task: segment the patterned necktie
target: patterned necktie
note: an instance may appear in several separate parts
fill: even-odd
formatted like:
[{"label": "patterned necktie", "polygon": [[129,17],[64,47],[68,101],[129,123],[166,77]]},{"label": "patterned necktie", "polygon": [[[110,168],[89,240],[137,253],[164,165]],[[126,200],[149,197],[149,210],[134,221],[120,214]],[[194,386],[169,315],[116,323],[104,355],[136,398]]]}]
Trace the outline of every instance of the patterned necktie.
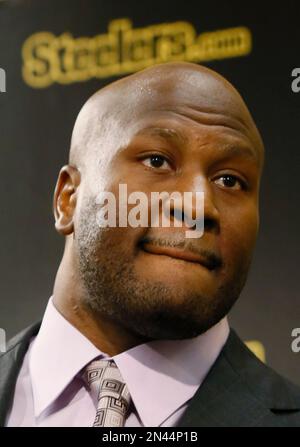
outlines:
[{"label": "patterned necktie", "polygon": [[93,426],[96,427],[115,427],[124,426],[125,420],[131,401],[131,397],[118,368],[113,360],[96,360],[87,365],[84,371],[84,378],[90,389],[93,397],[97,403],[97,408],[95,420]]}]

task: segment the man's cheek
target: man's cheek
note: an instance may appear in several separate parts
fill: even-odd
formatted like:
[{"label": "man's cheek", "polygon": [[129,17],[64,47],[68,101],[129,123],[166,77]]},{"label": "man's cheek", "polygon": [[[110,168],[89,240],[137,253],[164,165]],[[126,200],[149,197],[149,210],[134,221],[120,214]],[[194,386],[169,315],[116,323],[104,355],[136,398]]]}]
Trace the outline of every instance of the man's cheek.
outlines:
[{"label": "man's cheek", "polygon": [[254,248],[257,236],[257,220],[254,218],[248,220],[248,225],[242,224],[242,222],[230,228],[225,228],[221,237],[220,246],[221,254],[225,262],[233,261],[236,262],[243,262],[244,258],[246,260],[251,258]]}]

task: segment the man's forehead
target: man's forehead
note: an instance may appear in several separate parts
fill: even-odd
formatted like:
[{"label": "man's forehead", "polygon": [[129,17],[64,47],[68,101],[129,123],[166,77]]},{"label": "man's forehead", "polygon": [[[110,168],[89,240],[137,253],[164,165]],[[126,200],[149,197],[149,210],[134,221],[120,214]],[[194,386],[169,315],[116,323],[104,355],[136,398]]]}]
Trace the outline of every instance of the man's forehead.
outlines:
[{"label": "man's forehead", "polygon": [[168,112],[188,117],[193,120],[208,124],[224,125],[242,131],[246,129],[247,133],[257,132],[252,117],[239,93],[224,79],[213,72],[200,71],[190,68],[186,69],[184,65],[175,66],[173,70],[165,70],[160,66],[155,70],[144,71],[128,77],[110,85],[104,93],[106,98],[102,110],[107,110],[109,115],[125,127],[131,126],[142,117],[161,112]]},{"label": "man's forehead", "polygon": [[187,118],[200,123],[230,127],[246,134],[251,141],[257,146],[263,146],[258,132],[246,105],[240,95],[228,81],[213,71],[195,64],[185,63],[172,63],[155,66],[113,82],[98,92],[90,98],[79,115],[77,121],[77,127],[86,127],[79,122],[84,121],[89,124],[88,134],[96,137],[102,135],[109,136],[108,128],[113,132],[123,130],[125,139],[140,127],[140,123],[145,119],[154,121],[158,113],[172,114]]},{"label": "man's forehead", "polygon": [[238,92],[223,78],[215,77],[209,73],[189,70],[185,70],[181,68],[167,71],[141,72],[111,84],[103,90],[106,105],[113,111],[114,107],[117,111],[124,110],[124,118],[128,109],[132,112],[139,113],[144,110],[174,110],[178,108],[187,106],[196,110],[206,112],[211,112],[240,117],[241,120],[248,112]]},{"label": "man's forehead", "polygon": [[120,148],[125,147],[137,138],[154,138],[163,140],[183,148],[188,148],[190,143],[194,143],[199,144],[199,147],[209,141],[213,144],[224,147],[228,145],[243,148],[245,152],[252,153],[252,156],[261,164],[263,161],[263,149],[259,134],[252,129],[250,125],[230,115],[212,112],[205,112],[201,109],[199,110],[191,105],[189,107],[177,106],[172,107],[171,106],[158,109],[148,108],[142,112],[140,112],[135,120],[131,115],[123,129],[124,138]]},{"label": "man's forehead", "polygon": [[[126,129],[142,129],[146,122],[148,127],[155,127],[158,116],[170,118],[175,117],[189,120],[189,123],[207,126],[215,126],[236,132],[237,136],[247,138],[254,149],[257,148],[258,153],[263,151],[263,142],[247,107],[239,93],[225,79],[211,71],[180,70],[175,68],[174,72],[167,72],[163,78],[158,70],[151,79],[146,78],[132,84],[134,88],[127,89],[129,104],[126,110],[126,101],[123,110]],[[165,126],[166,131],[170,135],[174,134],[171,126]]]}]

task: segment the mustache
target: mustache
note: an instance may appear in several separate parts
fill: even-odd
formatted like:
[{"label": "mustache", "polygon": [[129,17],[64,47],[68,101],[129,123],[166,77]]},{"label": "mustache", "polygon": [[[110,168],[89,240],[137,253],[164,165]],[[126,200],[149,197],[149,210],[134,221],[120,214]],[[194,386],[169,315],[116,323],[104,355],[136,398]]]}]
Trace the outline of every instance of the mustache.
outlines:
[{"label": "mustache", "polygon": [[207,263],[213,268],[218,268],[223,266],[223,261],[221,257],[217,252],[207,248],[199,246],[193,239],[187,239],[180,235],[170,238],[166,238],[147,236],[144,237],[140,240],[139,245],[150,244],[162,247],[169,247],[176,248],[193,253],[202,257],[206,259]]}]

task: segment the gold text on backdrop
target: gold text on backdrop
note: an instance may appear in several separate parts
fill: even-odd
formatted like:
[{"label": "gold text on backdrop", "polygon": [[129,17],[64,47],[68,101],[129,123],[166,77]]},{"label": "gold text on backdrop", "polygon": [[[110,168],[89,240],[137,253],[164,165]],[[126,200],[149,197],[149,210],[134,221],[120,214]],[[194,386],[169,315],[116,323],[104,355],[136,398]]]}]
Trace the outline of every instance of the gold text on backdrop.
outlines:
[{"label": "gold text on backdrop", "polygon": [[51,32],[40,32],[33,34],[26,39],[22,47],[23,65],[22,72],[24,81],[33,88],[45,88],[54,83],[67,84],[88,80],[92,78],[104,78],[134,72],[158,63],[170,61],[184,61],[199,62],[247,55],[251,50],[252,42],[250,29],[243,27],[237,27],[198,34],[192,24],[182,21],[158,24],[134,29],[130,20],[126,18],[113,20],[108,24],[108,33],[89,37],[74,38],[68,31],[57,37]]}]

